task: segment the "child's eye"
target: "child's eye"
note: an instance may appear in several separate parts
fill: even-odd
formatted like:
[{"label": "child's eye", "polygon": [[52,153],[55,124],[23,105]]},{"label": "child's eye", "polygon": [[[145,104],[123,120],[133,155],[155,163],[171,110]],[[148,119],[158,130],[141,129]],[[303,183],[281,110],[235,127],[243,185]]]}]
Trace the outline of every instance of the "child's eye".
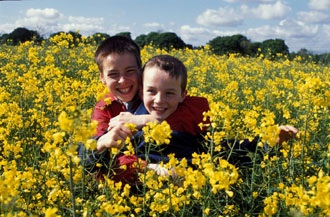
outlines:
[{"label": "child's eye", "polygon": [[174,92],[168,92],[165,94],[170,95],[174,95]]},{"label": "child's eye", "polygon": [[108,77],[113,78],[114,78],[118,77],[118,73],[110,73],[109,72]]},{"label": "child's eye", "polygon": [[129,69],[129,71],[128,69],[126,73],[129,75],[132,75],[136,73],[137,72],[136,69]]},{"label": "child's eye", "polygon": [[150,89],[146,91],[148,92],[147,93],[153,94],[157,93],[155,92],[157,91]]}]

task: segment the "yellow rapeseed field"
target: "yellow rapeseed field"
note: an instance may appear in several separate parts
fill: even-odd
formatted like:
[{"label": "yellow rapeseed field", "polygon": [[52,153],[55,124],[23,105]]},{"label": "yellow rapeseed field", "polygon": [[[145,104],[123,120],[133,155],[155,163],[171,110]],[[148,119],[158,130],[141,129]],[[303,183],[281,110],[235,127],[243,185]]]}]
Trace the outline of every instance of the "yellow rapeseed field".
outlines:
[{"label": "yellow rapeseed field", "polygon": [[[174,55],[184,62],[188,70],[188,94],[207,97],[211,110],[204,116],[211,120],[205,143],[208,153],[195,153],[191,166],[184,160],[179,161],[171,154],[169,163],[163,165],[167,168],[175,168],[179,181],[170,177],[158,176],[151,170],[140,174],[141,186],[132,186],[114,182],[110,177],[100,181],[85,170],[76,151],[79,141],[89,149],[95,148],[95,141],[89,139],[95,131],[96,123],[90,122],[91,112],[97,100],[103,97],[105,91],[100,81],[97,67],[93,57],[97,46],[83,38],[77,47],[73,45],[71,35],[63,34],[54,37],[40,46],[29,42],[16,46],[0,46],[0,53],[0,205],[0,216],[188,216],[330,216],[330,68],[310,62],[302,62],[299,58],[292,60],[280,56],[276,62],[262,56],[251,58],[236,55],[220,56],[213,55],[207,46],[203,49],[195,50],[190,49],[165,51],[149,46],[141,49],[143,62],[158,54]],[[239,153],[221,146],[221,141],[228,139],[253,139],[256,135],[261,138],[256,151]],[[275,144],[280,124],[295,126],[300,131],[297,139],[291,140],[279,147]],[[149,143],[162,143],[170,138],[164,132],[171,132],[166,125],[149,124]],[[237,164],[232,156],[248,159],[244,164]],[[129,144],[122,152],[132,152],[134,144]]]}]

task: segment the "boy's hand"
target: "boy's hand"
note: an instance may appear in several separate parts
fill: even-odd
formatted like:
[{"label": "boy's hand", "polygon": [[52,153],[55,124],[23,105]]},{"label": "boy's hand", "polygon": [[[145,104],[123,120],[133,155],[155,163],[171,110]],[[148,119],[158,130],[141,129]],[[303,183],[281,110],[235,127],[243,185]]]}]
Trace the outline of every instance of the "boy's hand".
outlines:
[{"label": "boy's hand", "polygon": [[143,115],[134,115],[129,112],[121,112],[120,114],[110,120],[108,130],[109,130],[118,126],[121,126],[127,123],[131,123],[135,125],[137,129],[141,129],[142,127],[146,125],[146,123],[155,121],[156,119],[149,114]]},{"label": "boy's hand", "polygon": [[[128,137],[132,137],[132,133],[130,129],[127,127],[123,125],[119,125],[110,129],[107,133],[100,137],[97,142],[97,146],[96,151],[100,153],[107,149],[112,148],[121,148],[123,143],[126,139]],[[118,141],[122,141],[119,146]]]},{"label": "boy's hand", "polygon": [[121,112],[120,114],[110,119],[108,130],[109,130],[118,126],[122,126],[126,123],[132,123],[131,120],[133,119],[134,115],[129,112]]},{"label": "boy's hand", "polygon": [[282,143],[287,141],[292,138],[296,138],[298,132],[299,132],[295,127],[287,125],[288,126],[281,125],[280,127],[279,125],[280,131],[277,141],[277,144],[281,145]]}]

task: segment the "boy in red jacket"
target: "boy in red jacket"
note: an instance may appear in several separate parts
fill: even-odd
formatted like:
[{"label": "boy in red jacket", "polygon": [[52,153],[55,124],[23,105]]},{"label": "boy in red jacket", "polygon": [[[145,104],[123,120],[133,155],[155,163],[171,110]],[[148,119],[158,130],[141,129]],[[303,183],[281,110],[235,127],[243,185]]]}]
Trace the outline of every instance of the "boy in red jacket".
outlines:
[{"label": "boy in red jacket", "polygon": [[[95,136],[98,136],[100,141],[102,137],[107,137],[107,143],[106,147],[98,142],[96,152],[102,152],[107,148],[116,146],[118,140],[124,140],[132,135],[129,129],[123,124],[115,124],[110,131],[104,134],[105,130],[109,127],[110,120],[123,112],[127,111],[133,114],[141,102],[138,92],[140,86],[141,60],[139,47],[130,39],[118,36],[114,36],[107,39],[100,45],[95,54],[96,62],[98,66],[102,83],[107,86],[111,94],[106,97],[111,97],[111,104],[107,105],[103,99],[97,103],[92,114],[92,120],[96,120],[99,124]],[[201,131],[197,125],[203,121],[203,112],[209,110],[208,102],[205,98],[199,97],[194,97],[196,98],[184,100],[174,113],[177,113],[176,117],[182,117],[182,113],[187,117],[179,120],[170,117],[167,121],[170,125],[172,129],[183,131],[193,132],[195,135]],[[151,115],[140,115],[134,123],[139,129],[148,122],[155,120]]]},{"label": "boy in red jacket", "polygon": [[[141,65],[140,50],[134,41],[128,38],[118,36],[114,36],[104,40],[98,48],[95,54],[96,62],[98,66],[102,83],[105,84],[110,91],[110,100],[111,104],[107,104],[103,99],[96,104],[91,119],[99,122],[95,139],[97,139],[97,148],[91,152],[86,150],[85,161],[89,164],[94,165],[98,160],[106,158],[109,148],[114,147],[118,147],[118,140],[124,141],[127,137],[132,137],[132,132],[127,128],[123,122],[119,123],[114,122],[109,131],[107,131],[110,120],[117,116],[122,112],[126,112],[121,117],[129,115],[126,114],[134,113],[138,107],[142,102],[139,96]],[[182,132],[186,131],[195,135],[199,134],[201,130],[197,125],[203,121],[203,112],[209,110],[209,106],[207,100],[201,97],[187,97],[187,99],[181,101],[173,116],[166,119],[172,130],[177,130]],[[148,122],[157,120],[151,115],[147,115],[144,111],[134,119],[138,128],[141,128]],[[132,163],[137,160],[134,155],[132,159],[128,157],[123,157],[119,158],[119,165]],[[79,147],[80,157],[83,153],[82,147]]]}]

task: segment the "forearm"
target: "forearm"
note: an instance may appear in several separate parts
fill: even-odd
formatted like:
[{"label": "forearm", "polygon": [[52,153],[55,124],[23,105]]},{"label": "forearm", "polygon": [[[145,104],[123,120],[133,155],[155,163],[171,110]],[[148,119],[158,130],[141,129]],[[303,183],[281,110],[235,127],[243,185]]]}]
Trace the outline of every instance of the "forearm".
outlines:
[{"label": "forearm", "polygon": [[104,135],[100,136],[98,140],[97,141],[97,145],[95,150],[94,151],[95,153],[100,154],[101,154],[107,150],[107,149],[112,148],[116,148],[118,147],[117,142],[118,141],[114,141],[109,132],[106,132]]},{"label": "forearm", "polygon": [[111,119],[108,128],[109,130],[113,128],[123,126],[128,123],[134,124],[138,130],[143,129],[141,128],[147,124],[145,123],[157,121],[159,122],[158,120],[149,114],[134,115],[128,112],[121,112],[119,115]]},{"label": "forearm", "polygon": [[125,140],[132,137],[132,133],[130,129],[124,125],[119,125],[106,131],[103,135],[98,138],[96,150],[94,150],[98,153],[102,153],[105,151],[103,150],[114,148],[121,148]]},{"label": "forearm", "polygon": [[152,122],[156,122],[154,121],[160,122],[162,122],[158,120],[149,114],[144,114],[146,115],[136,115],[134,116],[134,120],[132,122],[136,127],[139,130],[143,128],[147,123]]}]

